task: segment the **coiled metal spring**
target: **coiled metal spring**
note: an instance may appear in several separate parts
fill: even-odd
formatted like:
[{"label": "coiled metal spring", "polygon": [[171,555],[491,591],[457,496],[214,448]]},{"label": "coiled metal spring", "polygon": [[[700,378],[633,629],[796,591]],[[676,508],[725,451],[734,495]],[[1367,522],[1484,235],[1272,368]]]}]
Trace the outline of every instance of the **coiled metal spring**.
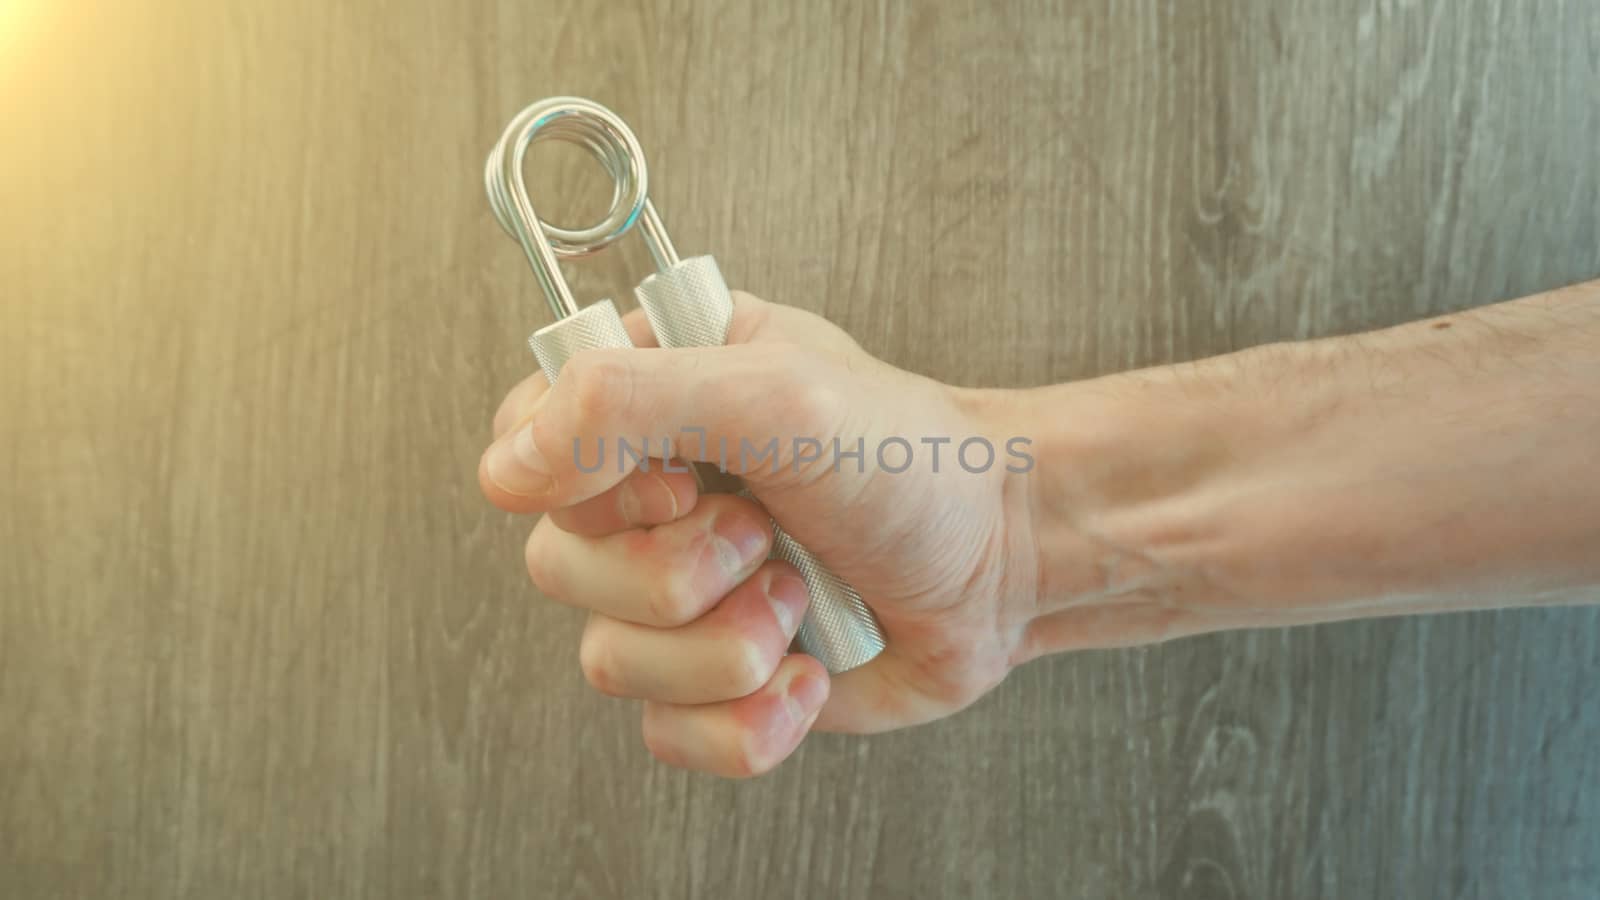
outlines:
[{"label": "coiled metal spring", "polygon": [[[485,167],[485,186],[495,217],[505,231],[520,243],[557,319],[577,314],[579,306],[559,271],[559,259],[587,256],[611,245],[639,223],[657,268],[664,270],[678,264],[679,258],[648,195],[648,170],[637,138],[618,116],[600,104],[580,98],[554,96],[530,105],[514,117],[489,155]],[[529,199],[523,171],[527,148],[542,138],[575,144],[590,152],[613,180],[614,188],[609,210],[601,221],[587,228],[567,229],[540,219]]]}]

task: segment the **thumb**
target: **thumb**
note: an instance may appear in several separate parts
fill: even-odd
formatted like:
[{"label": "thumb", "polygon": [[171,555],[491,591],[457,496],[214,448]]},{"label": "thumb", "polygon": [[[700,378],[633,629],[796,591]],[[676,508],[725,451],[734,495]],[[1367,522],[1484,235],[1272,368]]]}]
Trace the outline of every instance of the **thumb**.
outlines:
[{"label": "thumb", "polygon": [[800,479],[821,460],[844,415],[847,393],[841,367],[832,356],[788,343],[766,342],[707,348],[590,350],[577,354],[564,367],[555,385],[540,398],[523,425],[498,439],[485,454],[479,472],[485,491],[499,506],[521,512],[541,512],[572,505],[606,491],[641,464],[660,465],[663,458],[709,462],[743,475],[756,487]]}]

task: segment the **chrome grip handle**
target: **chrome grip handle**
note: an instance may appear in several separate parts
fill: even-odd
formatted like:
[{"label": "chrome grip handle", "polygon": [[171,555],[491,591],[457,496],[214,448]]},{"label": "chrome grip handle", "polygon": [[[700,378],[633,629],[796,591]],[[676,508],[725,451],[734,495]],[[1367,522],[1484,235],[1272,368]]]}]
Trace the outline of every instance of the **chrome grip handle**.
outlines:
[{"label": "chrome grip handle", "polygon": [[[771,557],[788,561],[800,571],[811,599],[795,640],[800,651],[818,658],[832,674],[846,671],[868,662],[882,651],[886,641],[875,617],[856,590],[824,566],[811,552],[792,538],[774,521],[775,539]],[[689,258],[645,278],[634,290],[662,347],[670,348],[724,345],[733,314],[733,300],[711,255]]]},{"label": "chrome grip handle", "polygon": [[633,344],[614,305],[608,298],[583,308],[574,314],[557,320],[533,333],[527,340],[548,381],[553,385],[559,373],[571,356],[585,349],[618,348],[632,348]]},{"label": "chrome grip handle", "polygon": [[815,657],[832,673],[844,672],[864,664],[878,655],[884,648],[885,640],[875,616],[855,589],[821,563],[811,552],[785,532],[774,520],[774,542],[771,557],[789,562],[799,570],[807,587],[810,601],[796,636],[796,645],[802,652]]}]

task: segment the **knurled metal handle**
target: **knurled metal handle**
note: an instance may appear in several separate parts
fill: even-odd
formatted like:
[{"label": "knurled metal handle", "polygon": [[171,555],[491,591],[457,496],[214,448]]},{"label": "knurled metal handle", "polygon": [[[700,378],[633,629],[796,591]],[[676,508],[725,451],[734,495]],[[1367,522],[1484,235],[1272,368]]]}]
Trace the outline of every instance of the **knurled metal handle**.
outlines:
[{"label": "knurled metal handle", "polygon": [[[847,671],[869,661],[882,651],[886,641],[875,617],[857,591],[831,571],[774,521],[775,539],[771,557],[788,561],[800,571],[811,599],[796,638],[797,649],[815,657],[832,673]],[[649,276],[634,289],[661,346],[669,348],[719,346],[725,343],[733,313],[733,301],[713,257],[699,255]]]},{"label": "knurled metal handle", "polygon": [[632,348],[633,344],[613,303],[607,298],[581,309],[575,314],[559,319],[535,332],[529,337],[528,342],[546,377],[553,386],[559,373],[571,356],[583,350],[609,348]]},{"label": "knurled metal handle", "polygon": [[878,655],[884,648],[885,640],[875,616],[855,589],[820,562],[816,556],[785,532],[774,520],[774,541],[771,557],[786,561],[800,571],[811,599],[796,636],[796,645],[802,652],[815,657],[832,673],[844,672],[866,663]]}]

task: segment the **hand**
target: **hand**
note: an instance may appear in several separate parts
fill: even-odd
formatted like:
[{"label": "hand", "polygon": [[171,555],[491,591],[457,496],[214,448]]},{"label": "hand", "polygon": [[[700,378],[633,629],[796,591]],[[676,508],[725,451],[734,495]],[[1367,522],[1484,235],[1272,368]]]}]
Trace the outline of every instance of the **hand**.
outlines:
[{"label": "hand", "polygon": [[[998,683],[1013,666],[1036,607],[1038,565],[1027,522],[1022,458],[1007,452],[1011,434],[989,413],[991,392],[962,391],[895,369],[869,356],[838,328],[808,313],[738,294],[728,347],[591,351],[573,357],[552,389],[538,372],[511,391],[493,420],[496,439],[479,464],[485,496],[508,512],[546,513],[527,542],[526,562],[534,584],[549,598],[590,611],[578,658],[588,682],[606,694],[644,700],[643,731],[650,752],[670,763],[736,777],[765,772],[789,755],[810,728],[869,733],[924,722],[958,710]],[[767,560],[772,531],[762,507],[733,495],[699,493],[692,473],[663,470],[663,455],[707,461],[725,457],[778,522],[863,595],[880,619],[889,643],[877,660],[831,679],[816,659],[786,652],[806,605],[805,587],[789,564]],[[616,464],[619,435],[638,447],[647,435],[652,456],[645,467]],[[655,347],[647,325],[637,312],[625,319],[637,347]],[[993,459],[976,443],[958,460],[961,442],[974,437],[989,441]],[[834,439],[845,453],[864,450],[835,464]],[[774,456],[755,458],[775,438]],[[741,458],[741,438],[753,452]]]},{"label": "hand", "polygon": [[[886,366],[821,318],[740,295],[727,348],[594,351],[575,356],[552,390],[537,373],[511,392],[494,420],[497,439],[480,462],[480,484],[493,503],[513,512],[547,512],[527,543],[528,570],[545,595],[592,612],[578,655],[587,679],[603,692],[645,700],[644,739],[661,759],[732,776],[763,772],[787,756],[810,728],[868,733],[924,722],[965,707],[1024,661],[1049,652],[1154,642],[1209,631],[1515,604],[1593,602],[1600,579],[1600,481],[1589,476],[1600,423],[1595,398],[1600,282],[1372,334],[1259,348],[1212,359],[1027,391],[957,390]],[[795,571],[766,557],[771,531],[761,507],[728,494],[700,496],[689,473],[616,466],[616,438],[650,436],[659,455],[730,459],[778,522],[857,589],[878,615],[889,642],[880,658],[830,680],[815,659],[785,654],[806,600]],[[1039,471],[1013,472],[1009,452],[969,473],[956,453],[967,437],[1007,450],[1018,436]],[[775,457],[742,467],[741,439],[759,449],[777,438]],[[636,314],[626,321],[641,348],[654,342]],[[829,449],[816,460],[798,452],[796,437]],[[613,455],[590,472],[602,437]]]}]

